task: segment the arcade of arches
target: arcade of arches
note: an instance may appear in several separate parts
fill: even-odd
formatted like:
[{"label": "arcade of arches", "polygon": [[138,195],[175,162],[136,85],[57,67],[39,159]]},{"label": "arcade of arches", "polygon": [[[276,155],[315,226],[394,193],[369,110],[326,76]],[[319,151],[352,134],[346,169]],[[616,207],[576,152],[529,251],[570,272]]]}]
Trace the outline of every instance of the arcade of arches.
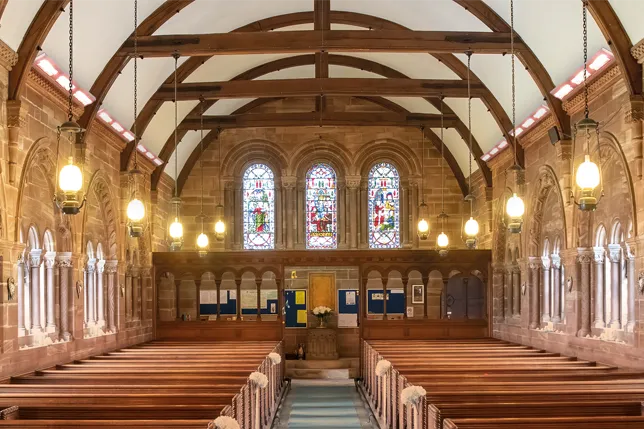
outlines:
[{"label": "arcade of arches", "polygon": [[[575,172],[585,155],[585,144],[573,138],[574,124],[584,117],[581,0],[553,0],[553,34],[533,28],[538,2],[517,1],[517,126],[523,127],[513,152],[510,71],[509,2],[486,0],[319,0],[234,2],[225,0],[138,0],[138,111],[133,110],[133,0],[120,0],[94,29],[107,2],[76,0],[73,117],[87,131],[73,142],[56,132],[67,117],[67,82],[69,0],[0,0],[0,369],[3,379],[154,340],[284,340],[284,351],[294,352],[317,322],[311,311],[318,304],[332,307],[339,357],[360,357],[362,340],[492,337],[582,359],[644,370],[644,102],[641,94],[644,59],[643,6],[636,0],[590,0],[588,20],[591,75],[587,84],[590,116],[601,125],[589,151],[600,167],[603,196],[594,212],[579,211]],[[82,168],[86,202],[78,215],[64,215],[54,201],[58,172],[69,156]],[[142,236],[130,237],[126,210],[134,188],[146,209]],[[521,234],[510,232],[504,202],[517,191],[526,205]],[[181,198],[182,248],[172,252],[168,229],[175,216],[171,202],[175,192]],[[476,249],[466,248],[464,225],[471,215],[479,221]],[[430,233],[425,241],[416,233],[421,202],[427,205]],[[226,234],[219,240],[213,232],[217,207],[222,205]],[[439,255],[436,237],[443,231],[450,237],[447,255]],[[202,231],[209,237],[209,249],[200,255],[195,241]],[[175,51],[178,55],[178,98],[174,101]],[[136,165],[141,173],[134,184],[129,173]],[[471,31],[466,41],[449,32]],[[472,50],[470,73],[465,52]]]}]

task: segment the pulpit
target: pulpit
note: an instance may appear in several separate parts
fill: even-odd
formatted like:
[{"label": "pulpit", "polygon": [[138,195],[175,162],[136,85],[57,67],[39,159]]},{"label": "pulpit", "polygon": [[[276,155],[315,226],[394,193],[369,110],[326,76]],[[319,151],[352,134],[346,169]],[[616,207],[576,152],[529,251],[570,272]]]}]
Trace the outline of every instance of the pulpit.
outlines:
[{"label": "pulpit", "polygon": [[308,330],[306,354],[306,358],[312,360],[333,360],[338,359],[337,344],[337,333],[335,329],[331,328],[314,328]]}]

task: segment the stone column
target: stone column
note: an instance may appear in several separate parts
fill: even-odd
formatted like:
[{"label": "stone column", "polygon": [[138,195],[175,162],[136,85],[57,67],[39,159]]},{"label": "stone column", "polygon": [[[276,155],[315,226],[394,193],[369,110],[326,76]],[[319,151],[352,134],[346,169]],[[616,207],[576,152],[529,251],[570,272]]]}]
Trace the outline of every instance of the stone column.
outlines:
[{"label": "stone column", "polygon": [[215,278],[216,292],[217,295],[216,300],[216,320],[220,320],[221,314],[221,296],[220,298],[221,291],[221,285],[222,279],[220,278]]},{"label": "stone column", "polygon": [[347,186],[349,193],[349,205],[350,233],[350,249],[357,249],[358,247],[358,198],[358,189],[360,185],[360,176],[347,176]]},{"label": "stone column", "polygon": [[97,262],[97,319],[99,326],[105,326],[104,303],[104,278],[105,264],[105,260],[101,260]]},{"label": "stone column", "polygon": [[590,286],[591,277],[590,272],[590,265],[594,255],[594,253],[591,248],[578,248],[578,260],[580,267],[580,287],[579,289],[581,293],[581,312],[580,316],[581,322],[580,329],[577,336],[584,337],[591,333],[590,306],[591,287]]},{"label": "stone column", "polygon": [[636,324],[635,303],[636,283],[637,282],[635,266],[635,255],[633,251],[634,245],[632,245],[623,250],[626,256],[627,264],[628,294],[627,309],[627,321],[626,330],[629,332],[633,332]]},{"label": "stone column", "polygon": [[70,332],[69,295],[71,292],[73,298],[74,291],[72,290],[71,271],[73,265],[71,252],[66,252],[62,253],[58,253],[57,258],[59,269],[60,310],[60,331],[63,341],[70,341],[72,336]]},{"label": "stone column", "polygon": [[[131,266],[127,268],[125,276],[125,310],[126,320],[131,320],[132,316],[132,311],[131,313],[133,293],[132,288],[132,268]],[[180,318],[180,314],[179,299],[180,279],[177,285],[177,317]]]},{"label": "stone column", "polygon": [[141,284],[140,279],[140,272],[138,267],[133,267],[131,272],[132,278],[131,282],[132,286],[131,285],[132,292],[131,307],[130,311],[133,319],[139,319],[140,317],[139,311],[140,305],[139,306],[140,288]]},{"label": "stone column", "polygon": [[17,263],[17,289],[18,311],[18,335],[23,337],[26,333],[25,324],[25,311],[24,306],[25,294],[24,290],[25,286],[24,278],[25,280],[25,262],[23,256],[19,256]]},{"label": "stone column", "polygon": [[18,154],[20,150],[19,144],[20,140],[21,129],[25,128],[27,123],[26,119],[28,108],[27,103],[24,103],[20,100],[7,100],[6,103],[8,138],[8,178],[9,184],[15,185],[17,180],[17,172]]},{"label": "stone column", "polygon": [[553,323],[560,323],[562,319],[561,296],[561,259],[559,255],[551,254],[552,270],[552,288],[553,300],[552,319]]},{"label": "stone column", "polygon": [[105,262],[105,271],[107,275],[107,325],[110,332],[114,333],[117,331],[116,320],[116,305],[118,298],[117,276],[118,268],[118,260],[111,260]]},{"label": "stone column", "polygon": [[243,248],[242,241],[243,243],[243,215],[242,206],[243,202],[242,193],[242,182],[237,180],[234,184],[234,218],[233,222],[234,238],[233,249],[238,250]]},{"label": "stone column", "polygon": [[38,249],[30,250],[30,260],[31,274],[30,278],[31,288],[31,321],[32,325],[31,329],[32,333],[41,332],[40,313],[40,267],[42,250]]},{"label": "stone column", "polygon": [[234,181],[229,179],[228,180],[224,179],[224,215],[226,224],[225,245],[225,249],[229,250],[233,248],[234,231],[233,231],[235,207],[233,188],[234,188]]},{"label": "stone column", "polygon": [[521,270],[519,266],[515,265],[512,269],[513,306],[512,311],[512,315],[516,316],[520,315],[521,311]]},{"label": "stone column", "polygon": [[550,268],[551,266],[549,257],[545,256],[542,259],[542,274],[543,278],[542,293],[542,322],[546,322],[546,323],[551,321],[551,305],[550,294],[551,290],[550,273]]},{"label": "stone column", "polygon": [[[406,180],[406,182],[401,184],[400,213],[400,220],[406,220],[409,224],[413,224],[411,218],[413,210],[410,210],[409,205],[409,184]],[[411,248],[410,237],[410,228],[402,227],[402,248]]]},{"label": "stone column", "polygon": [[360,185],[360,189],[358,193],[359,203],[358,225],[359,243],[360,248],[367,249],[369,248],[370,220],[369,206],[368,203],[369,199],[368,182],[367,180],[363,180]]},{"label": "stone column", "polygon": [[[638,179],[642,178],[643,163],[644,139],[643,135],[644,127],[644,100],[641,95],[632,95],[626,103],[624,111],[624,122],[627,126],[625,129],[623,147],[632,147],[634,151],[634,166],[635,173]],[[639,61],[644,63],[644,56]],[[644,52],[640,47],[639,51]],[[641,45],[641,42],[635,45]]]},{"label": "stone column", "polygon": [[236,320],[237,322],[241,322],[242,311],[241,308],[241,283],[242,279],[241,278],[237,278],[236,280],[235,278],[236,288]]},{"label": "stone column", "polygon": [[621,246],[610,244],[608,247],[608,253],[611,264],[611,318],[609,326],[610,328],[617,329],[621,328],[620,314],[621,312],[621,292],[620,288],[621,282],[620,270],[621,254]]},{"label": "stone column", "polygon": [[532,329],[539,327],[539,271],[542,265],[542,260],[538,257],[529,257],[529,262],[528,266],[530,274],[530,284],[529,288],[530,292],[530,321],[529,328]]},{"label": "stone column", "polygon": [[279,183],[275,182],[274,186],[275,204],[275,226],[274,230],[275,238],[275,248],[280,250],[285,248],[285,242],[284,237],[283,226],[284,210],[282,209],[283,199],[282,192],[282,188]]},{"label": "stone column", "polygon": [[605,328],[604,309],[604,305],[605,301],[604,294],[605,283],[604,278],[604,270],[605,252],[603,247],[593,247],[594,256],[593,263],[595,275],[594,276],[594,295],[595,307],[594,328]]},{"label": "stone column", "polygon": [[281,279],[277,278],[275,279],[278,297],[277,308],[277,321],[281,321],[283,317],[283,310],[282,310],[284,305],[283,301],[284,295],[284,291],[283,291]]},{"label": "stone column", "polygon": [[285,198],[285,204],[286,212],[285,210],[286,228],[286,248],[290,250],[294,248],[297,219],[296,218],[296,204],[295,200],[296,196],[295,190],[297,182],[297,178],[294,176],[282,176],[282,186],[284,190]]},{"label": "stone column", "polygon": [[305,248],[305,244],[306,238],[305,234],[306,226],[306,211],[305,190],[306,186],[305,182],[301,181],[297,184],[296,191],[296,200],[294,201],[296,206],[295,213],[296,213],[294,225],[296,229],[294,236],[296,237],[296,248]]},{"label": "stone column", "polygon": [[45,274],[46,278],[46,295],[47,299],[46,306],[46,327],[47,331],[51,331],[55,330],[55,317],[54,313],[55,303],[55,264],[56,252],[46,252],[44,258],[46,270]]},{"label": "stone column", "polygon": [[338,235],[337,236],[338,248],[345,248],[346,244],[346,231],[345,224],[348,217],[346,211],[346,202],[344,197],[345,193],[345,186],[344,181],[338,181],[337,184],[337,203],[336,201],[337,207],[336,215],[337,227]]},{"label": "stone column", "polygon": [[410,207],[410,216],[411,222],[408,222],[406,226],[403,221],[400,228],[404,228],[408,230],[410,235],[410,240],[413,248],[419,248],[419,239],[418,235],[415,230],[417,224],[418,218],[419,194],[419,182],[415,180],[411,182],[411,195],[409,207]]},{"label": "stone column", "polygon": [[261,312],[261,288],[262,280],[261,278],[257,278],[255,279],[256,283],[256,295],[257,315],[257,320],[261,320],[262,319]]},{"label": "stone column", "polygon": [[513,287],[512,280],[513,282],[512,267],[510,266],[503,270],[504,280],[504,293],[506,298],[504,304],[504,317],[512,317],[513,305]]},{"label": "stone column", "polygon": [[87,284],[86,286],[88,294],[87,297],[88,302],[85,310],[87,315],[88,326],[94,326],[96,321],[95,307],[96,297],[95,298],[96,286],[95,282],[96,278],[96,259],[92,258],[88,260],[87,267]]}]

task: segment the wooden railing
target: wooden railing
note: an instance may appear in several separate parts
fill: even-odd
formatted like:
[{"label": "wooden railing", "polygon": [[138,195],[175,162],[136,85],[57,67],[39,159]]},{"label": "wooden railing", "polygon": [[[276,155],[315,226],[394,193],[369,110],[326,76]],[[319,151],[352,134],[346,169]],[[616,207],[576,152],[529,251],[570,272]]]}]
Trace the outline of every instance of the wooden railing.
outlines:
[{"label": "wooden railing", "polygon": [[226,407],[222,410],[221,415],[231,417],[236,419],[242,429],[259,429],[254,427],[257,409],[259,410],[260,429],[270,428],[273,419],[277,410],[284,385],[284,370],[285,360],[283,342],[281,342],[271,351],[280,355],[282,359],[280,364],[274,365],[268,355],[263,362],[258,366],[257,372],[261,372],[268,378],[269,382],[268,386],[264,389],[260,389],[259,402],[259,409],[257,405],[256,399],[251,381],[247,379],[246,383],[232,399],[232,404]]},{"label": "wooden railing", "polygon": [[[362,344],[363,349],[361,366],[362,370],[362,377],[365,391],[368,396],[377,415],[381,428],[394,429],[427,429],[427,399],[423,397],[417,407],[405,406],[401,400],[401,393],[403,389],[412,385],[396,368],[392,367],[388,374],[381,378],[376,375],[376,366],[379,361],[385,359],[364,340]],[[383,398],[383,385],[385,386],[384,391],[385,398]]]}]

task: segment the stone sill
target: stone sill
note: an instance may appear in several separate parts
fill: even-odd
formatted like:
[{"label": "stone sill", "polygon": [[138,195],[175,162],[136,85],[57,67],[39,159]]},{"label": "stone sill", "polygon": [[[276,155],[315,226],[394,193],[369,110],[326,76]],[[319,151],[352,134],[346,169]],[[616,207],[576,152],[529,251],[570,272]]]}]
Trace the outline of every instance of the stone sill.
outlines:
[{"label": "stone sill", "polygon": [[63,344],[69,342],[59,337],[56,329],[50,330],[52,332],[33,333],[18,337],[19,347],[19,351],[30,350],[43,347],[47,347],[52,345]]}]

